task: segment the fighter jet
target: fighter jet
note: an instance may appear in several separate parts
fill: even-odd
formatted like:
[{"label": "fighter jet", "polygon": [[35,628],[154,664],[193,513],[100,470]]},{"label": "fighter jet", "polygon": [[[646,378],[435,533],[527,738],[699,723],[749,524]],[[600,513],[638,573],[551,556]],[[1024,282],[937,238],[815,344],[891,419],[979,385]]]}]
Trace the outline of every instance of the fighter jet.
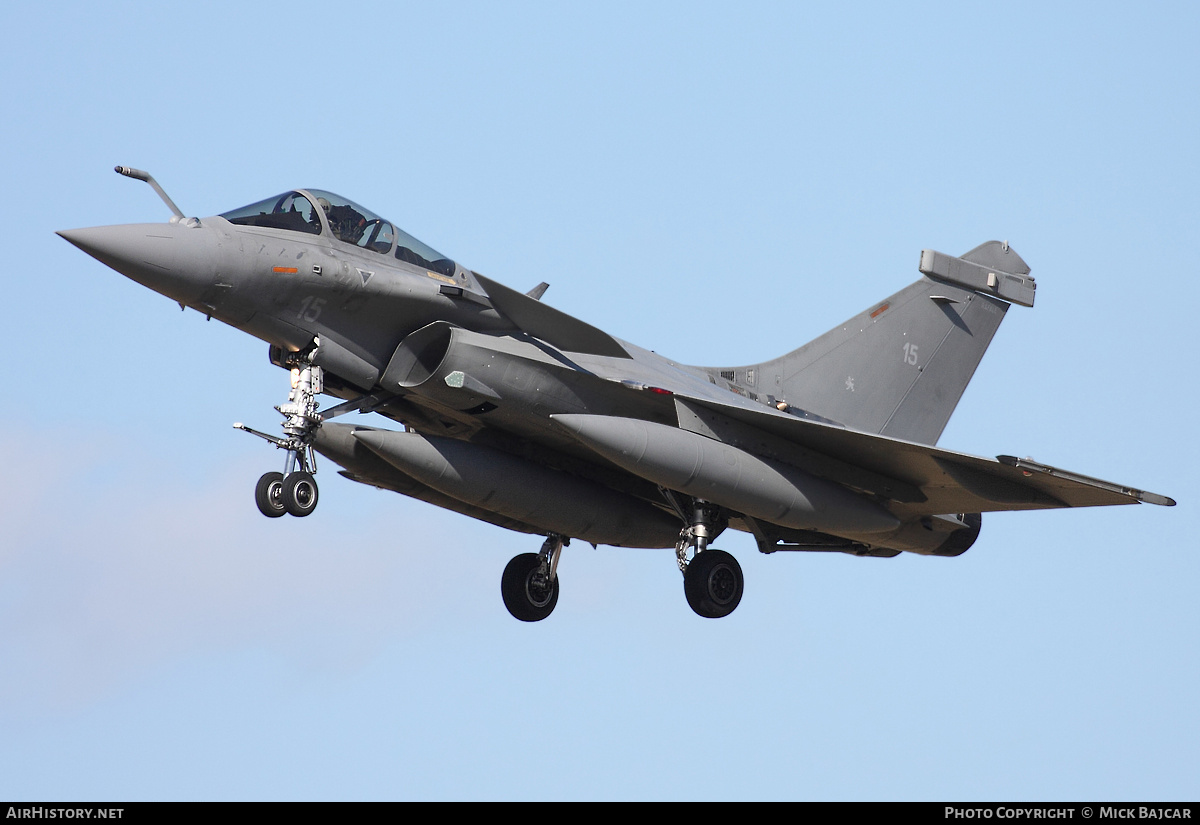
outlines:
[{"label": "fighter jet", "polygon": [[[298,189],[212,217],[187,218],[149,174],[119,166],[117,173],[150,183],[174,215],[169,222],[66,230],[57,234],[113,269],[177,302],[267,342],[270,360],[291,376],[280,436],[234,424],[284,451],[283,472],[266,472],[257,482],[254,501],[265,517],[308,517],[318,504],[316,452],[337,464],[349,480],[397,492],[513,531],[544,537],[540,551],[513,557],[500,578],[504,604],[515,619],[544,620],[558,603],[561,549],[573,539],[597,545],[673,549],[689,606],[702,618],[730,615],[742,598],[745,581],[736,557],[711,545],[727,529],[750,533],[761,551],[834,551],[860,556],[961,555],[977,541],[984,512],[1145,503],[1175,505],[1167,497],[1015,457],[982,458],[934,446],[1010,306],[1033,307],[1036,285],[1028,266],[1007,243],[989,241],[958,257],[926,249],[920,254],[918,280],[798,349],[764,363],[729,367],[686,366],[625,341],[541,302],[545,282],[523,294],[467,268],[348,199],[319,189]],[[378,414],[403,429],[334,422],[349,412]],[[342,401],[319,412],[322,394]]]}]

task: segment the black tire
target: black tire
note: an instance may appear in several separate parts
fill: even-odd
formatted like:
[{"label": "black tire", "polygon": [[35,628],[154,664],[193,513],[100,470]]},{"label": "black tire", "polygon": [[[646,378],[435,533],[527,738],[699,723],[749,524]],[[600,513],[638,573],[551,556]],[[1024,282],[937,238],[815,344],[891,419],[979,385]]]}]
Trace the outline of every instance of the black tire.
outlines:
[{"label": "black tire", "polygon": [[287,512],[282,496],[283,482],[283,475],[278,472],[269,472],[261,476],[257,483],[255,491],[255,500],[258,508],[263,515],[272,518],[278,518]]},{"label": "black tire", "polygon": [[540,557],[535,552],[516,556],[507,564],[502,577],[502,595],[504,603],[510,614],[521,621],[532,622],[543,620],[550,615],[557,603],[559,592],[559,584],[557,576],[550,582],[548,587],[539,587],[534,580],[534,575],[540,567]]},{"label": "black tire", "polygon": [[318,489],[313,476],[309,473],[301,471],[292,473],[283,479],[282,490],[282,499],[287,512],[296,517],[305,517],[312,513],[318,503]]},{"label": "black tire", "polygon": [[698,615],[707,618],[719,618],[729,615],[739,604],[743,594],[744,580],[740,565],[730,553],[714,549],[707,549],[696,556],[689,564],[684,575],[685,594],[689,605]]}]

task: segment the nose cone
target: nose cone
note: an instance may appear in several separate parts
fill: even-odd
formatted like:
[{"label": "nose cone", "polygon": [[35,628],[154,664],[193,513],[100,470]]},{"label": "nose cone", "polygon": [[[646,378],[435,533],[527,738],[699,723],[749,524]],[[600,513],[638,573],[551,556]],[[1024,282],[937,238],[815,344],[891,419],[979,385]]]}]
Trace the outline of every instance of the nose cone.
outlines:
[{"label": "nose cone", "polygon": [[86,253],[129,278],[177,301],[192,303],[214,282],[219,265],[219,247],[212,241],[209,231],[202,227],[189,227],[179,224],[133,224],[65,230],[56,233]]}]

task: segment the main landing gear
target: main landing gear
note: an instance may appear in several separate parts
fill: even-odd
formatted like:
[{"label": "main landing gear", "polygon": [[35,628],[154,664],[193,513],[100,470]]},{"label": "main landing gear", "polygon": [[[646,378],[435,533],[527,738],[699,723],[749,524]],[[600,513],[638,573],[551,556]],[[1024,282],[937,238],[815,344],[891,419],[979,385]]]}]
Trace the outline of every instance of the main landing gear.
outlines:
[{"label": "main landing gear", "polygon": [[[693,501],[689,515],[672,494],[667,498],[689,525],[681,530],[676,547],[677,562],[683,575],[685,597],[692,610],[703,618],[723,618],[735,610],[743,596],[744,578],[740,565],[730,553],[709,547],[709,540],[721,532],[726,523],[722,509],[699,499]],[[547,618],[556,606],[559,594],[557,568],[562,549],[569,541],[568,537],[552,534],[546,539],[539,553],[521,554],[510,560],[503,573],[501,587],[504,604],[512,616],[521,621],[534,622]]]},{"label": "main landing gear", "polygon": [[[744,587],[744,578],[739,563],[730,553],[707,546],[721,517],[719,509],[701,500],[695,500],[690,525],[682,530],[676,548],[677,561],[684,578],[684,592],[689,605],[699,616],[707,618],[719,618],[730,615],[740,602]],[[687,555],[689,549],[694,550],[690,562]]]},{"label": "main landing gear", "polygon": [[313,475],[316,471],[315,458],[311,444],[323,418],[316,412],[318,405],[315,397],[323,391],[321,367],[312,365],[306,356],[292,355],[291,386],[288,402],[275,408],[286,418],[283,423],[284,439],[249,428],[237,422],[234,426],[264,439],[286,452],[284,472],[267,472],[258,480],[255,491],[255,501],[261,513],[271,519],[288,514],[298,517],[307,516],[314,511],[318,501],[318,488]]},{"label": "main landing gear", "polygon": [[558,601],[559,583],[556,571],[562,548],[570,540],[552,533],[544,543],[539,553],[522,554],[513,558],[505,568],[502,578],[501,586],[504,603],[509,612],[519,620],[527,622],[541,621],[550,615]]}]

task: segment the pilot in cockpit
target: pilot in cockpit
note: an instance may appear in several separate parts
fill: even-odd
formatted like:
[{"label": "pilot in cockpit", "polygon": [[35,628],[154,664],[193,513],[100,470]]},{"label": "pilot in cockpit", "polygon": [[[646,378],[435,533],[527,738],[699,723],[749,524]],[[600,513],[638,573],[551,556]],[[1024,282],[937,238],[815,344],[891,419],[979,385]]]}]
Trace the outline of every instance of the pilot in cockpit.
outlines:
[{"label": "pilot in cockpit", "polygon": [[350,206],[340,204],[334,207],[325,197],[318,197],[318,203],[326,214],[333,234],[339,239],[350,244],[358,244],[368,223],[364,215]]}]

